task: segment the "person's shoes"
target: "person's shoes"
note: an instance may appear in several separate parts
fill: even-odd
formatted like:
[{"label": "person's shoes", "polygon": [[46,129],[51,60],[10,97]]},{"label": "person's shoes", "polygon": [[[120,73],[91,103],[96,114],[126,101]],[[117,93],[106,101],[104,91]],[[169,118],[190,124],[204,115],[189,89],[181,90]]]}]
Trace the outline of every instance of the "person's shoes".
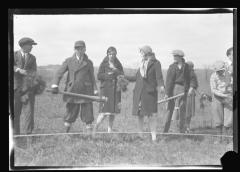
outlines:
[{"label": "person's shoes", "polygon": [[89,135],[91,133],[92,135],[92,132],[93,128],[91,124],[87,124],[86,127],[86,131]]},{"label": "person's shoes", "polygon": [[156,142],[157,138],[155,137],[157,137],[156,132],[151,132],[151,134],[152,142]]},{"label": "person's shoes", "polygon": [[67,122],[65,122],[64,125],[66,128],[66,133],[68,133],[71,127],[71,124]]},{"label": "person's shoes", "polygon": [[112,133],[113,132],[112,128],[108,127],[108,133]]},{"label": "person's shoes", "polygon": [[92,130],[91,135],[92,138],[95,138],[96,134],[96,129],[95,126]]},{"label": "person's shoes", "polygon": [[86,127],[87,130],[92,130],[93,128],[92,124],[87,124]]}]

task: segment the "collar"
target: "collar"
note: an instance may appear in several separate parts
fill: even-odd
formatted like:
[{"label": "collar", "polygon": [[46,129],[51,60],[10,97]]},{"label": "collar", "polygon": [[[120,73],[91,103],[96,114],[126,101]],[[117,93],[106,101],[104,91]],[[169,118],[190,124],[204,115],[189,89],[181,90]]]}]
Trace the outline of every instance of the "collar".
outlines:
[{"label": "collar", "polygon": [[228,61],[226,61],[228,65],[232,65],[232,61],[228,59],[226,60]]},{"label": "collar", "polygon": [[143,59],[142,58],[142,62],[146,62],[150,61],[150,58],[146,59],[147,60]]},{"label": "collar", "polygon": [[80,60],[80,57],[76,54],[75,54],[77,59]]},{"label": "collar", "polygon": [[28,53],[24,53],[23,50],[20,50],[20,51],[23,58],[25,54],[26,55]]}]

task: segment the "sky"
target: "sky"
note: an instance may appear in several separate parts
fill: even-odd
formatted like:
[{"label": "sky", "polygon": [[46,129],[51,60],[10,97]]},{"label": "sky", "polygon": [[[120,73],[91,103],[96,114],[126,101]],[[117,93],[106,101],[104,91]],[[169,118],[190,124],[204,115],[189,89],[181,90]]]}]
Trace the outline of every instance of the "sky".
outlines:
[{"label": "sky", "polygon": [[233,45],[233,14],[90,14],[88,15],[14,15],[14,26],[13,30],[14,38],[14,50],[20,49],[18,42],[22,37],[29,37],[35,40],[38,44],[33,47],[32,53],[36,56],[38,66],[54,64],[61,64],[66,58],[71,57],[74,51],[74,42],[80,40],[84,40],[86,44],[86,53],[93,62],[94,66],[99,66],[101,62],[106,55],[107,47],[114,46],[117,50],[117,56],[124,67],[137,68],[140,60],[139,48],[145,45],[149,45],[162,65],[162,68],[167,69],[173,61],[172,50],[177,49],[183,50],[185,54],[185,59],[193,62],[196,68],[203,68],[213,63],[217,60],[226,60],[226,50]]}]

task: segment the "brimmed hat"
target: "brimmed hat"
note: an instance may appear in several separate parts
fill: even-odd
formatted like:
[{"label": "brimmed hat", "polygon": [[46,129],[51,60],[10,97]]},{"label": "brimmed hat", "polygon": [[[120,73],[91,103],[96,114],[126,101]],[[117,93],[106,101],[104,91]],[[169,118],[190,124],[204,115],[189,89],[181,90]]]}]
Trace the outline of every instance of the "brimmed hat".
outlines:
[{"label": "brimmed hat", "polygon": [[225,63],[222,61],[216,61],[213,65],[213,69],[215,72],[223,70],[225,70]]},{"label": "brimmed hat", "polygon": [[85,42],[81,40],[80,41],[76,41],[74,45],[74,49],[76,47],[86,47]]},{"label": "brimmed hat", "polygon": [[140,50],[141,51],[146,55],[154,53],[152,52],[152,48],[151,47],[146,45],[146,46],[141,47]]},{"label": "brimmed hat", "polygon": [[181,50],[173,50],[172,52],[173,56],[177,56],[184,57],[184,52]]},{"label": "brimmed hat", "polygon": [[21,47],[27,44],[32,45],[37,45],[37,44],[33,39],[26,37],[22,38],[21,38],[18,43],[19,43],[20,48]]}]

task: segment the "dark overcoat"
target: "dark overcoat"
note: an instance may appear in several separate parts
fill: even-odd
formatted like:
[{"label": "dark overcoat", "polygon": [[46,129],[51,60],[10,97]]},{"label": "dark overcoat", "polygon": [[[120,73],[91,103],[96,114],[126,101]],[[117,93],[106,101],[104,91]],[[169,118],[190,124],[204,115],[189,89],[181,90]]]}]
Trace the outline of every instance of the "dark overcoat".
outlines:
[{"label": "dark overcoat", "polygon": [[[14,90],[21,90],[22,92],[23,88],[25,90],[28,88],[26,87],[30,87],[33,85],[34,77],[36,74],[37,67],[36,60],[35,56],[30,53],[28,53],[28,54],[25,60],[24,60],[20,50],[15,52],[14,53]],[[26,70],[27,74],[27,76],[25,75],[23,75],[17,72],[15,72],[17,68],[23,69]]]},{"label": "dark overcoat", "polygon": [[184,62],[182,68],[180,69],[179,70],[178,65],[175,61],[174,63],[170,65],[167,72],[166,81],[166,93],[168,96],[169,97],[173,96],[174,85],[175,86],[177,84],[184,86],[184,91],[186,94],[188,90],[190,85],[191,75],[191,71],[188,64]]},{"label": "dark overcoat", "polygon": [[147,69],[146,78],[143,78],[140,73],[140,72],[139,68],[138,70],[135,77],[127,77],[130,81],[134,81],[136,78],[136,82],[135,87],[133,91],[133,103],[132,114],[135,115],[139,115],[139,104],[141,101],[141,113],[148,115],[152,113],[156,113],[157,109],[158,93],[157,87],[162,86],[164,86],[163,76],[162,74],[161,63],[154,57],[152,57],[148,63]]},{"label": "dark overcoat", "polygon": [[[196,78],[194,78],[193,74],[188,64],[184,61],[183,65],[181,69],[178,68],[178,64],[175,62],[169,66],[169,68],[167,72],[166,81],[166,95],[167,93],[168,97],[172,97],[174,94],[174,89],[176,84],[181,85],[183,86],[183,90],[185,94],[185,98],[186,96],[190,86],[194,87],[192,88],[197,88],[198,84]],[[170,100],[168,103],[168,109],[172,109],[174,106],[174,100]]]},{"label": "dark overcoat", "polygon": [[[99,70],[97,75],[98,81],[99,79],[101,83],[100,88],[100,96],[104,96],[108,98],[108,101],[104,103],[100,103],[99,110],[100,114],[101,112],[120,113],[121,97],[121,91],[118,91],[117,88],[117,77],[118,75],[122,75],[124,74],[122,65],[118,59],[116,57],[113,62],[113,63],[116,69],[117,70],[113,70],[113,69],[109,67],[109,58],[107,57],[106,56],[100,65]],[[115,73],[111,76],[109,76],[108,72],[113,72]]]},{"label": "dark overcoat", "polygon": [[[59,83],[61,79],[65,72],[68,72],[64,91],[74,93],[90,95],[94,95],[94,89],[97,88],[94,75],[94,69],[92,61],[90,60],[86,54],[85,54],[81,63],[80,64],[77,58],[75,52],[72,57],[67,58],[63,63],[62,65],[56,73],[55,78],[54,76],[53,84],[59,85]],[[67,95],[63,95],[63,101],[70,103],[87,103],[92,102],[89,100],[80,98]]]}]

